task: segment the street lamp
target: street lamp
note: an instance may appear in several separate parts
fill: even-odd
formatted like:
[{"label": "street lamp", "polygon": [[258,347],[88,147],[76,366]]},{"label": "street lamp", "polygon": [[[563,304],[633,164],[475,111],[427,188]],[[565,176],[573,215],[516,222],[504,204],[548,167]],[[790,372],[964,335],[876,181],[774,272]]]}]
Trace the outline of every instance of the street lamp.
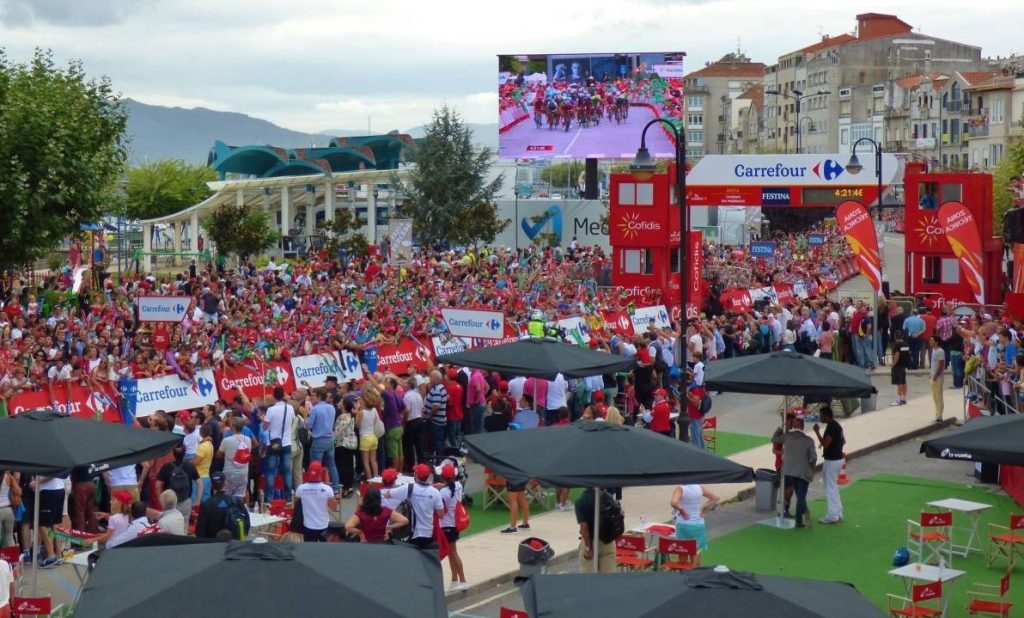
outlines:
[{"label": "street lamp", "polygon": [[[864,169],[856,153],[859,143],[866,142],[874,146],[875,162],[875,174],[877,182],[877,206],[879,223],[883,221],[882,186],[882,149],[880,144],[871,138],[863,137],[854,142],[851,151],[851,156],[845,167],[846,171],[853,175],[858,174]],[[884,350],[879,353],[878,345],[881,340],[877,332],[878,324],[878,297],[879,292],[874,294],[873,327],[873,345],[876,355],[884,356]],[[880,269],[879,276],[884,278],[884,229],[881,235],[877,235],[878,240],[879,262]],[[881,289],[882,282],[880,279],[879,284]],[[870,207],[868,211],[870,216]]]},{"label": "street lamp", "polygon": [[782,96],[795,101],[796,125],[796,153],[801,154],[801,136],[800,123],[801,101],[809,97],[830,94],[830,91],[826,89],[820,89],[812,93],[804,94],[803,91],[794,89],[790,91],[792,94],[774,89],[769,89],[764,91],[765,94],[770,95]]},{"label": "street lamp", "polygon": [[[661,122],[673,135],[675,140],[676,196],[680,212],[680,243],[679,252],[681,321],[685,323],[687,319],[688,270],[686,266],[688,259],[687,251],[688,229],[688,213],[686,205],[686,180],[684,167],[686,158],[685,130],[664,118],[655,118],[647,123],[642,130],[641,142],[634,159],[629,168],[631,172],[642,172],[653,173],[656,169],[656,164],[646,146],[646,135],[649,128]],[[676,366],[685,367],[686,357],[685,352],[686,348],[685,343],[679,346],[679,357]]]}]

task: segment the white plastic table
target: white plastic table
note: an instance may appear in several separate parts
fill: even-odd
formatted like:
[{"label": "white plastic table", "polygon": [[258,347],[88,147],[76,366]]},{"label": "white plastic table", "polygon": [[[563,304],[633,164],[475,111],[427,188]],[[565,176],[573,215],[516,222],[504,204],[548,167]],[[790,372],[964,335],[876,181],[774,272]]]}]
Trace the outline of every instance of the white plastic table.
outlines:
[{"label": "white plastic table", "polygon": [[902,578],[904,583],[906,597],[911,597],[912,584],[916,581],[923,582],[932,582],[941,580],[943,584],[942,603],[942,614],[943,618],[947,615],[949,601],[952,596],[952,590],[946,590],[946,584],[953,582],[967,573],[965,571],[944,567],[940,569],[938,566],[918,563],[911,563],[904,566],[888,571],[890,575]]},{"label": "white plastic table", "polygon": [[85,577],[88,572],[88,560],[91,555],[97,551],[97,549],[92,549],[85,552],[78,552],[69,560],[67,562],[72,565],[74,571],[80,583],[80,587],[84,585],[86,577]]},{"label": "white plastic table", "polygon": [[991,509],[993,505],[952,498],[929,502],[928,505],[938,509],[963,513],[968,521],[968,526],[953,527],[954,534],[958,528],[967,532],[968,537],[965,545],[959,545],[953,543],[951,547],[953,551],[965,558],[971,550],[981,554],[983,548],[974,546],[979,535],[980,515],[986,510]]},{"label": "white plastic table", "polygon": [[250,526],[250,537],[258,536],[267,533],[262,529],[285,521],[285,517],[278,516],[265,513],[249,512]]},{"label": "white plastic table", "polygon": [[[415,482],[414,477],[402,474],[396,478],[395,486],[402,486],[412,484]],[[369,484],[382,485],[383,481],[379,475],[371,478],[367,481]]]}]

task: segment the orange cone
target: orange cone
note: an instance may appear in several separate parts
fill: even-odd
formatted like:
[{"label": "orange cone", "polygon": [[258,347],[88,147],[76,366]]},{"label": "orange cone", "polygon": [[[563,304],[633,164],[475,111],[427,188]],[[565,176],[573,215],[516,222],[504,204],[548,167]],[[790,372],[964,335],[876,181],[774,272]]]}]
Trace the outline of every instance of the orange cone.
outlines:
[{"label": "orange cone", "polygon": [[842,452],[843,458],[841,468],[837,480],[837,484],[841,485],[845,485],[849,483],[849,479],[846,471],[847,465],[846,458],[846,454]]}]

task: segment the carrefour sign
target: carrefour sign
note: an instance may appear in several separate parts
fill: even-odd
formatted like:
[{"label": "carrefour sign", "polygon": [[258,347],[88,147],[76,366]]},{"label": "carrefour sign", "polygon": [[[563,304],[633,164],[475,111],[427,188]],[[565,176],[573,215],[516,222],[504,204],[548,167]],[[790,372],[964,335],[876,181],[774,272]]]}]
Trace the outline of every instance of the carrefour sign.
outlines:
[{"label": "carrefour sign", "polygon": [[441,313],[449,331],[453,336],[460,337],[495,339],[501,338],[504,333],[504,314],[499,311],[490,311],[444,308]]},{"label": "carrefour sign", "polygon": [[[787,186],[826,186],[840,182],[844,186],[870,186],[877,183],[875,172],[875,157],[866,155],[858,157],[863,168],[855,174],[845,169],[850,154],[796,154],[792,155],[709,155],[702,158],[687,175],[688,185],[737,186],[747,185],[764,186],[772,185]],[[882,153],[882,185],[890,185],[897,175],[899,166],[895,155]]]},{"label": "carrefour sign", "polygon": [[142,296],[137,299],[138,313],[140,322],[180,322],[185,317],[190,301],[189,297],[179,296]]}]

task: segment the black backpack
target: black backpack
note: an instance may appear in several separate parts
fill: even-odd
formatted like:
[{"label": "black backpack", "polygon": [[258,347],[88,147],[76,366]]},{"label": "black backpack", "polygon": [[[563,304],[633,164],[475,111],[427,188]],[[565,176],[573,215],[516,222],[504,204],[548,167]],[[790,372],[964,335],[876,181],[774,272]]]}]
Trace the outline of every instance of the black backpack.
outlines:
[{"label": "black backpack", "polygon": [[624,514],[622,510],[621,505],[612,495],[602,490],[600,498],[601,504],[599,515],[600,517],[598,534],[599,540],[603,543],[611,543],[624,534],[625,530],[625,525]]},{"label": "black backpack", "polygon": [[662,348],[660,343],[654,343],[653,346],[656,352],[656,355],[654,359],[654,368],[660,376],[667,375],[670,366],[664,361],[662,354]]},{"label": "black backpack", "polygon": [[237,496],[230,496],[229,502],[225,512],[224,522],[222,528],[230,531],[233,539],[238,540],[244,540],[247,532],[246,522],[247,514],[246,509],[242,501]]},{"label": "black backpack", "polygon": [[[415,521],[415,515],[411,501],[413,490],[415,483],[408,485],[407,495],[405,499],[395,507],[395,511],[408,519],[409,523],[403,526],[391,528],[390,537],[395,540],[403,541],[407,541],[411,539],[414,531]],[[394,492],[397,487],[390,490]]]},{"label": "black backpack", "polygon": [[709,393],[705,391],[701,398],[699,403],[698,408],[699,413],[703,416],[707,415],[711,411],[712,405],[712,399]]},{"label": "black backpack", "polygon": [[172,462],[170,472],[168,478],[167,488],[175,492],[179,502],[190,499],[191,491],[191,481],[186,468],[186,463],[182,461]]}]

